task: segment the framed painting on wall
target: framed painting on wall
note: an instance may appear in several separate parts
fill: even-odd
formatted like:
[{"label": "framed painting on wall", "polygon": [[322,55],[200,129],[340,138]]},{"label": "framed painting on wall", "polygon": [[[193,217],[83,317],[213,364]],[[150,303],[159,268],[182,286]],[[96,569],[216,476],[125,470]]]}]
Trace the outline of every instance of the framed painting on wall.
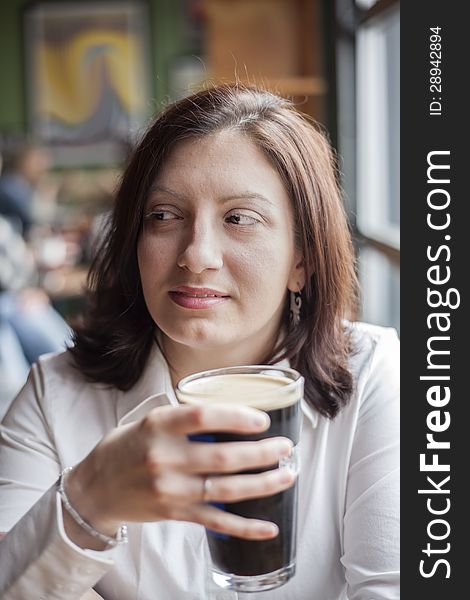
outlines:
[{"label": "framed painting on wall", "polygon": [[48,147],[56,166],[110,165],[121,161],[133,140],[142,128],[151,112],[148,39],[146,5],[140,2],[99,2],[52,2],[35,4],[24,12],[27,104],[30,132]]}]

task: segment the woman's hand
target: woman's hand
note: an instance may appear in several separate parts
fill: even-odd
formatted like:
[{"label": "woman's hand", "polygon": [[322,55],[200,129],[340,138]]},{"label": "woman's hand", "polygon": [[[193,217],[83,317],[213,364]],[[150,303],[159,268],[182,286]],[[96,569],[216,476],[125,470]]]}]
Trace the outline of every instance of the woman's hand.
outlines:
[{"label": "woman's hand", "polygon": [[[204,500],[227,503],[256,497],[273,495],[291,486],[296,476],[286,469],[275,469],[259,474],[232,474],[240,471],[276,465],[281,457],[289,455],[292,445],[290,440],[278,437],[252,442],[205,443],[188,441],[187,435],[204,432],[225,431],[251,434],[263,431],[269,426],[269,417],[263,412],[248,407],[207,405],[203,406],[166,406],[153,409],[141,421],[115,429],[100,442],[94,449],[67,477],[66,488],[70,501],[83,518],[104,534],[114,535],[121,523],[153,521],[168,519],[199,523],[212,530],[247,539],[267,539],[277,536],[278,530],[274,524],[230,514],[203,502],[205,474],[210,474],[210,488]],[[83,547],[103,548],[75,525],[64,511],[66,530],[71,539]]]}]

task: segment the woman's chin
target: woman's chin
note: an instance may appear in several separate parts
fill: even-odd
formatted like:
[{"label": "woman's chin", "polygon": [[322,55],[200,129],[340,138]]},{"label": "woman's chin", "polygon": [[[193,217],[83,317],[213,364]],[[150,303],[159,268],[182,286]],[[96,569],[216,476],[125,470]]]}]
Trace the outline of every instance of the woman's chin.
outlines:
[{"label": "woman's chin", "polygon": [[182,330],[172,328],[162,329],[164,335],[168,338],[170,342],[191,348],[195,350],[206,350],[213,349],[224,346],[232,341],[225,332],[221,332],[220,328],[199,325],[196,327],[185,326]]}]

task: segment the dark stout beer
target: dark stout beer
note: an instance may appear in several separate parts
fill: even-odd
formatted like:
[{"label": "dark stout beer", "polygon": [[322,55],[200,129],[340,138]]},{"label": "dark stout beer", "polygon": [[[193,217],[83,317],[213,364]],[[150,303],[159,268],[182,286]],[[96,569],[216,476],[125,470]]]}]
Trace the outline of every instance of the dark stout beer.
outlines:
[{"label": "dark stout beer", "polygon": [[[223,504],[214,502],[213,505],[225,511],[245,517],[265,520],[275,523],[279,528],[279,535],[274,539],[259,541],[247,540],[207,530],[207,537],[214,569],[214,578],[217,583],[241,591],[271,589],[287,581],[295,573],[295,557],[297,530],[297,506],[298,484],[297,478],[292,487],[273,496]],[[197,374],[187,378],[178,384],[177,393],[180,402],[191,404],[212,403],[235,403],[261,409],[269,414],[271,421],[269,429],[259,434],[251,435],[222,432],[213,432],[189,436],[192,440],[211,442],[252,441],[278,436],[289,437],[294,443],[294,454],[284,462],[287,467],[298,470],[296,447],[299,441],[301,418],[300,401],[303,391],[303,380],[295,370],[259,366],[255,367],[238,367]],[[244,473],[258,473],[280,466],[276,464],[268,468],[242,471]],[[217,575],[223,578],[218,582]]]}]

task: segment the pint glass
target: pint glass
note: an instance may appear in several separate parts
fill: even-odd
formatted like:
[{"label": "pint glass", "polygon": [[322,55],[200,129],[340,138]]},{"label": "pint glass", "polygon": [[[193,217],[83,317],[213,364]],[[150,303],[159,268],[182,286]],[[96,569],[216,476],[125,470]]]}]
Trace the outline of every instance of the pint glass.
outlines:
[{"label": "pint glass", "polygon": [[[300,403],[303,393],[304,378],[296,371],[288,368],[258,365],[218,369],[194,374],[183,379],[177,384],[176,393],[180,403],[195,404],[231,403],[253,407],[264,411],[270,416],[271,422],[269,429],[261,433],[249,435],[223,432],[210,432],[190,436],[191,440],[211,443],[237,441],[252,441],[277,436],[283,436],[291,439],[295,447],[291,456],[268,468],[242,471],[246,473],[256,473],[280,467],[294,469],[296,476],[299,471],[299,459],[298,444],[300,435],[301,417]],[[256,592],[275,588],[287,582],[295,574],[297,520],[298,476],[295,483],[288,489],[272,496],[229,503],[211,503],[216,507],[237,515],[274,522],[279,527],[279,535],[273,539],[258,541],[242,539],[205,529],[212,561],[212,576],[216,584],[227,589],[243,592]]]}]

